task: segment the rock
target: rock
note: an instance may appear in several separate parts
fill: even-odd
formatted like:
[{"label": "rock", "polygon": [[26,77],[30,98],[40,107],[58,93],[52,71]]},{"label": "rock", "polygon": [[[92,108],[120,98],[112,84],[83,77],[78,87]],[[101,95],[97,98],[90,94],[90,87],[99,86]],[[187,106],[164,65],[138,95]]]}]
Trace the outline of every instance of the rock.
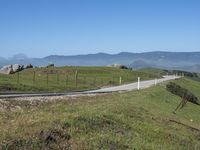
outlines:
[{"label": "rock", "polygon": [[19,64],[15,64],[12,66],[13,72],[14,73],[22,70],[22,68]]},{"label": "rock", "polygon": [[0,73],[5,74],[12,74],[17,72],[20,71],[25,70],[23,69],[33,68],[33,66],[31,64],[25,65],[13,64],[15,65],[7,65],[3,67],[0,69]]},{"label": "rock", "polygon": [[48,63],[47,68],[54,67],[54,64],[49,64]]},{"label": "rock", "polygon": [[2,69],[1,67],[0,73],[6,74],[10,74],[13,73],[13,66],[11,65],[8,65],[4,66]]},{"label": "rock", "polygon": [[128,69],[128,67],[124,65],[120,64],[114,64],[111,66],[116,68],[123,69]]},{"label": "rock", "polygon": [[26,66],[28,67],[25,69],[32,68],[34,67],[32,66],[34,65],[30,64]]},{"label": "rock", "polygon": [[26,69],[33,68],[32,64],[27,64],[29,65],[24,65],[23,68]]}]

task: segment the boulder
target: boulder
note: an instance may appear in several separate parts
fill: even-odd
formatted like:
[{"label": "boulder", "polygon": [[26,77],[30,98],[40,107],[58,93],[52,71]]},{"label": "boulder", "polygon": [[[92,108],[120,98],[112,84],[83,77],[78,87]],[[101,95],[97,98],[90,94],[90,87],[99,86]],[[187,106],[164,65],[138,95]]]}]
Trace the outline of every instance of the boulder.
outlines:
[{"label": "boulder", "polygon": [[23,66],[22,68],[19,64],[15,64],[12,66],[13,72],[13,73],[23,70]]},{"label": "boulder", "polygon": [[10,74],[13,73],[13,66],[11,65],[7,65],[3,67],[2,67],[0,71],[0,73],[6,74]]},{"label": "boulder", "polygon": [[116,68],[123,69],[128,69],[128,67],[124,65],[120,64],[114,64],[111,66]]},{"label": "boulder", "polygon": [[54,66],[53,62],[52,64],[48,64],[47,67],[47,68],[54,67]]},{"label": "boulder", "polygon": [[23,65],[15,64],[13,65],[6,65],[0,69],[0,73],[5,74],[11,74],[24,70],[24,69],[33,68],[33,66],[31,64],[27,65]]},{"label": "boulder", "polygon": [[27,64],[29,65],[25,65],[24,64],[23,69],[26,69],[33,68],[32,64]]}]

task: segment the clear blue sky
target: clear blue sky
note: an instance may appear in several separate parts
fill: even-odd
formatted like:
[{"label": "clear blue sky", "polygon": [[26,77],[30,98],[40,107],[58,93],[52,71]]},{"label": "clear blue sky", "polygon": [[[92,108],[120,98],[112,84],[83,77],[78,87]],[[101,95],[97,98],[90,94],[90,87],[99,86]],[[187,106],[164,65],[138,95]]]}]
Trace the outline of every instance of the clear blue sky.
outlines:
[{"label": "clear blue sky", "polygon": [[0,56],[8,57],[17,53],[24,53],[31,57],[41,57],[52,54],[65,55],[81,54],[101,52],[116,53],[123,51],[135,52],[156,51],[200,51],[200,0],[0,0]]}]

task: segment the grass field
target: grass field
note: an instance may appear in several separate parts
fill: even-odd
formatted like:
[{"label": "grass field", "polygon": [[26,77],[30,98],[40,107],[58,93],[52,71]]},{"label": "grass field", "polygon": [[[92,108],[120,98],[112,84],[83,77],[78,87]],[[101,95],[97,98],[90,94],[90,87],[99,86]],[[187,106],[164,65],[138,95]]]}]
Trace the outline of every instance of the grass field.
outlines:
[{"label": "grass field", "polygon": [[[122,84],[137,81],[137,77],[140,76],[142,80],[153,79],[151,78],[161,77],[158,75],[136,71],[133,71],[124,69],[120,69],[109,67],[60,67],[58,68],[46,68],[28,69],[18,73],[11,75],[4,75],[0,74],[0,91],[25,91],[29,92],[36,91],[52,91],[50,92],[67,91],[82,90],[95,89],[104,86],[108,86],[119,85],[119,80],[121,76],[122,80]],[[75,74],[77,70],[77,75]]]},{"label": "grass field", "polygon": [[148,73],[156,75],[167,75],[167,72],[165,70],[157,68],[142,68],[144,69],[139,69],[138,71],[146,73]]},{"label": "grass field", "polygon": [[[185,107],[175,113],[172,112],[180,102],[180,98],[168,92],[165,88],[165,84],[161,84],[145,90],[114,94],[78,97],[65,97],[57,101],[38,101],[33,99],[32,101],[1,101],[0,122],[0,142],[2,148],[34,149],[50,148],[55,149],[61,148],[66,149],[139,149],[159,149],[168,150],[172,149],[177,150],[200,149],[200,132],[190,127],[200,129],[200,107],[191,103],[187,103]],[[191,90],[195,94],[200,98],[199,92],[200,84],[196,82],[186,78],[174,81]],[[178,124],[169,120],[174,120],[183,124]]]}]

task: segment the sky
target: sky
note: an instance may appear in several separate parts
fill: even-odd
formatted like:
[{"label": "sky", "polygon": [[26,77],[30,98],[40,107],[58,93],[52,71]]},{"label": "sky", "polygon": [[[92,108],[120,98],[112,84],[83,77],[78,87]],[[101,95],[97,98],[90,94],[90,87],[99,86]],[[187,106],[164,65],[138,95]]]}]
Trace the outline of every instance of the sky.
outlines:
[{"label": "sky", "polygon": [[31,57],[43,57],[49,55],[70,55],[94,53],[103,52],[107,53],[130,52],[167,51],[200,51],[200,0],[0,0],[0,57],[10,57],[15,54],[19,53],[23,53]]}]

